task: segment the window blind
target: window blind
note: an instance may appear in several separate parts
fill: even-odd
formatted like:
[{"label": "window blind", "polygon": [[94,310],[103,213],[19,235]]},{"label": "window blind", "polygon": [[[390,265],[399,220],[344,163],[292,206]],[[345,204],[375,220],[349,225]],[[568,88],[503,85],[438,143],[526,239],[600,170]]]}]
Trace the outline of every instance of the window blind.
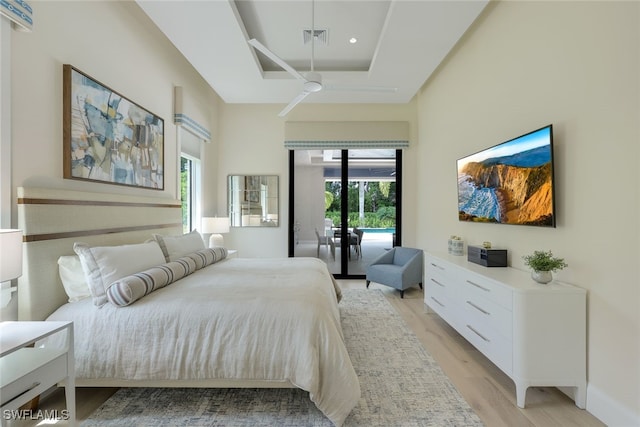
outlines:
[{"label": "window blind", "polygon": [[285,138],[284,147],[291,150],[300,149],[376,149],[401,149],[409,147],[409,122],[401,121],[348,121],[342,122],[337,121],[333,122],[285,122]]}]

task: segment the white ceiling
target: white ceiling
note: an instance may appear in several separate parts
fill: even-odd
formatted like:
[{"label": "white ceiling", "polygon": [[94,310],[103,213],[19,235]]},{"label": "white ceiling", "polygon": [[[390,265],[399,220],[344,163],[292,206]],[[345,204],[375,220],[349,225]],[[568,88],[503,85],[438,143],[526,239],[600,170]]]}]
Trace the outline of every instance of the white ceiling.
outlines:
[{"label": "white ceiling", "polygon": [[[486,5],[489,0],[390,0],[315,0],[314,29],[327,29],[328,45],[314,43],[314,69],[321,73],[324,85],[349,86],[378,86],[398,88],[396,92],[346,91],[325,90],[307,96],[303,102],[340,103],[408,103]],[[291,76],[248,44],[247,40],[255,38],[301,73],[310,70],[311,44],[303,44],[303,30],[312,28],[312,0],[212,0],[182,1],[136,0],[142,9],[220,96],[227,103],[288,103],[301,92],[303,82]],[[351,36],[359,39],[355,45],[348,42]]]}]

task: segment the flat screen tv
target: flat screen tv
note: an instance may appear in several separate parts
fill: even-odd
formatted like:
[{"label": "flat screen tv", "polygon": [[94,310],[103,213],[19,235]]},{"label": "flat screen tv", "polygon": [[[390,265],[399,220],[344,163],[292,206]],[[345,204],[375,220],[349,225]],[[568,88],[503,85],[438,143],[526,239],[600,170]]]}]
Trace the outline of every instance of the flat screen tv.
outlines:
[{"label": "flat screen tv", "polygon": [[553,135],[552,124],[476,153],[457,160],[458,194],[459,221],[496,223],[551,227],[555,227],[553,157]]}]

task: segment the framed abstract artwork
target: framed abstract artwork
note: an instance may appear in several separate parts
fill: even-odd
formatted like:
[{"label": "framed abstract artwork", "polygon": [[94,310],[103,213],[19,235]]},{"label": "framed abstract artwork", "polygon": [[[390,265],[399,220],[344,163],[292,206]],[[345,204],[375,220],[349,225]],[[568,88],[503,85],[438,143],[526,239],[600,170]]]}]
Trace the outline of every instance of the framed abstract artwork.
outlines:
[{"label": "framed abstract artwork", "polygon": [[63,177],[69,179],[76,179],[160,190],[164,190],[164,120],[70,65],[64,64],[63,72]]}]

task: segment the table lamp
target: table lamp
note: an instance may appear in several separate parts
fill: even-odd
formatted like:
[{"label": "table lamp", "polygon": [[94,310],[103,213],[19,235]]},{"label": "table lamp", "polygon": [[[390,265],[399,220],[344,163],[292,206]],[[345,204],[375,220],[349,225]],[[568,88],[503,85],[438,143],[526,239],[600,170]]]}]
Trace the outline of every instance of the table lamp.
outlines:
[{"label": "table lamp", "polygon": [[[22,230],[8,229],[0,229],[0,283],[16,279],[22,275],[22,243],[23,235]],[[11,287],[7,288],[2,288],[1,306],[4,307],[11,300],[11,293],[17,289],[16,287]]]},{"label": "table lamp", "polygon": [[230,221],[228,217],[202,217],[202,233],[212,233],[209,240],[209,248],[218,247],[224,247],[224,241],[222,233],[228,233],[230,229]]}]

